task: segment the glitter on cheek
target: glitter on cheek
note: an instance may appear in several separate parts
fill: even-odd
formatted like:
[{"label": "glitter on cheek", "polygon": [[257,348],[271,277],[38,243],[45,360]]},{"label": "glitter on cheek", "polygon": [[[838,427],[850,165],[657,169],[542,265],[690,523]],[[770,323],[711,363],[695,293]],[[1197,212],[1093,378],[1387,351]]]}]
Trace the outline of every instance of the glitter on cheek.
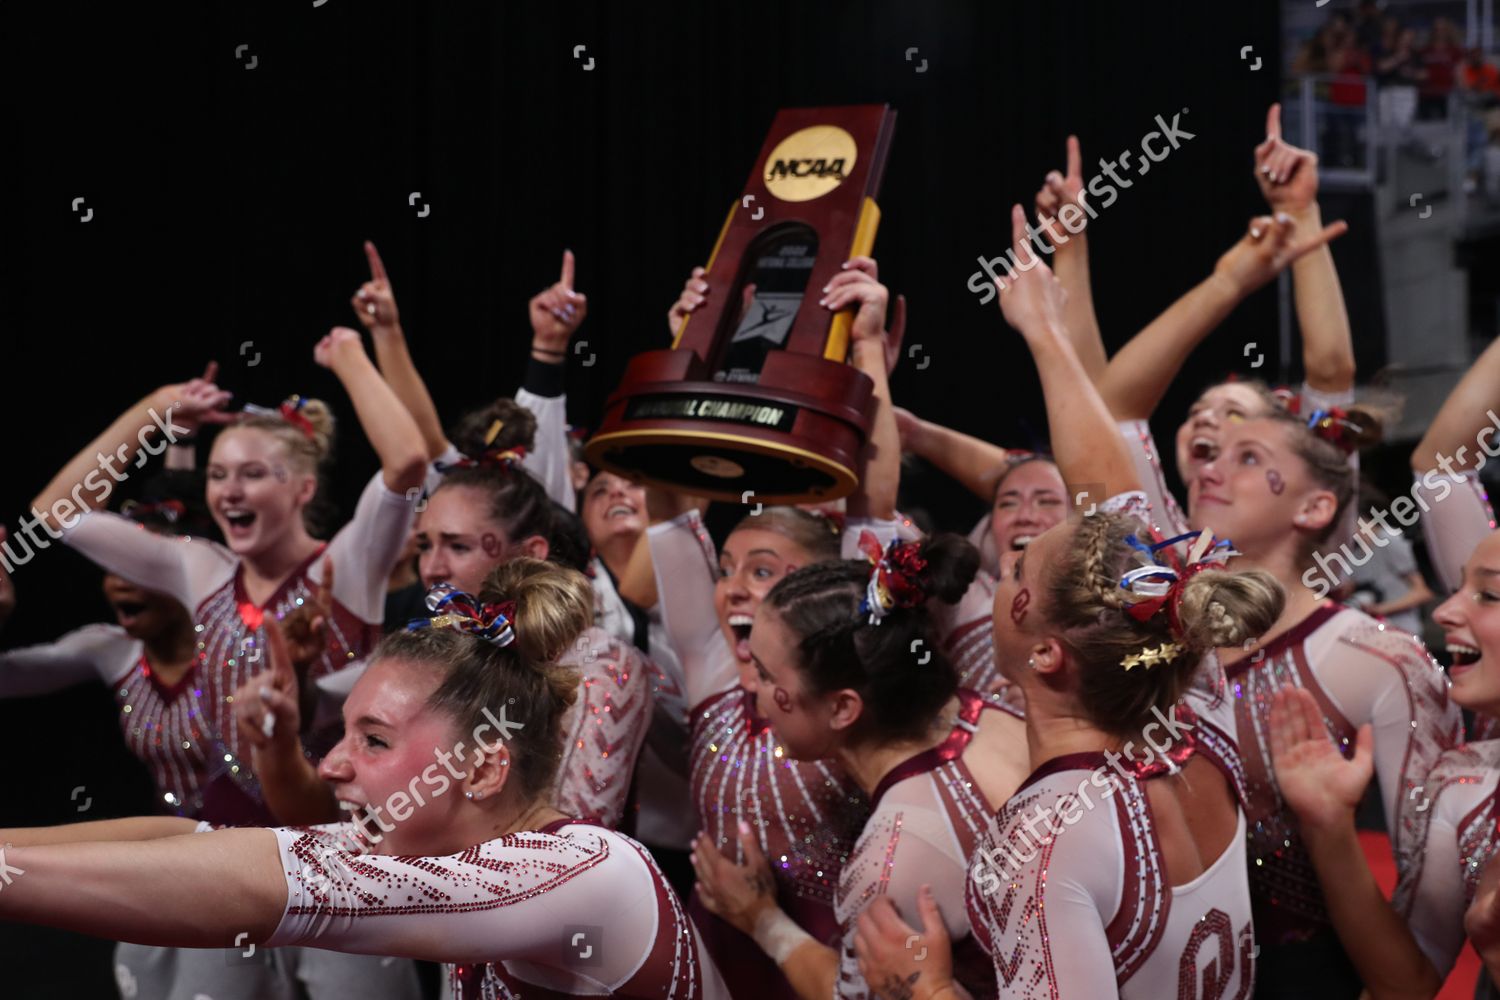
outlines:
[{"label": "glitter on cheek", "polygon": [[1027,614],[1031,597],[1028,588],[1022,587],[1011,604],[1010,615],[1014,624],[1019,627],[1023,622]]},{"label": "glitter on cheek", "polygon": [[497,559],[501,556],[503,549],[502,543],[496,534],[487,532],[481,536],[480,542],[483,549],[487,556],[493,559]]},{"label": "glitter on cheek", "polygon": [[1277,469],[1268,469],[1266,472],[1266,478],[1271,492],[1276,495],[1281,495],[1285,489],[1285,484],[1283,478]]},{"label": "glitter on cheek", "polygon": [[277,481],[284,483],[289,482],[289,473],[284,465],[277,463],[273,468],[273,474]]}]

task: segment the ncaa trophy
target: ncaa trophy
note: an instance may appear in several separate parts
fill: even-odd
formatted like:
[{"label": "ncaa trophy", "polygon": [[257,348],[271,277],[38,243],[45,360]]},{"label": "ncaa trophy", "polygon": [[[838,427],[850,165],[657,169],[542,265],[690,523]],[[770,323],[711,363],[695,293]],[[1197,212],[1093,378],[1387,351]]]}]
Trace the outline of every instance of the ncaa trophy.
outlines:
[{"label": "ncaa trophy", "polygon": [[741,198],[731,208],[706,267],[711,298],[684,320],[670,349],[647,351],[632,358],[619,386],[608,399],[598,432],[584,446],[588,461],[633,480],[740,503],[752,490],[757,501],[781,503],[831,500],[849,494],[856,487],[859,461],[873,413],[872,381],[846,362],[853,310],[831,314],[817,305],[820,290],[851,257],[871,252],[880,214],[876,199],[893,132],[896,114],[883,104],[809,109],[785,109],[777,113]]}]

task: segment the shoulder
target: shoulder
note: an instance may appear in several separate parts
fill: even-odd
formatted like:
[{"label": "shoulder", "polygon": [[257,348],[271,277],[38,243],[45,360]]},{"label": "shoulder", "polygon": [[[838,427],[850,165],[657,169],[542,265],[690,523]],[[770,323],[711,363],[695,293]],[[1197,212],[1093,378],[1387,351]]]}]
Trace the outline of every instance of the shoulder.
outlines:
[{"label": "shoulder", "polygon": [[933,860],[940,860],[945,841],[953,841],[929,771],[895,782],[887,789],[863,826],[840,873],[835,900],[836,913],[841,921],[848,920],[865,908],[873,897],[892,891],[892,885],[910,883],[913,893],[920,882],[934,880]]}]

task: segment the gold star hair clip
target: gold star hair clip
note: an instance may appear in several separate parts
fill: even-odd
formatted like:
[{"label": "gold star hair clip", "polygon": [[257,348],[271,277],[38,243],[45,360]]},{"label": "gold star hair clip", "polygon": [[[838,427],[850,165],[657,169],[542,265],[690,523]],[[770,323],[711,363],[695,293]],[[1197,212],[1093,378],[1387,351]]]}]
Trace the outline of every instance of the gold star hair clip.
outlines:
[{"label": "gold star hair clip", "polygon": [[1175,660],[1185,647],[1177,643],[1168,641],[1163,643],[1160,647],[1144,647],[1139,653],[1128,655],[1122,659],[1121,665],[1127,672],[1137,665],[1143,666],[1148,670],[1159,663],[1166,663]]}]

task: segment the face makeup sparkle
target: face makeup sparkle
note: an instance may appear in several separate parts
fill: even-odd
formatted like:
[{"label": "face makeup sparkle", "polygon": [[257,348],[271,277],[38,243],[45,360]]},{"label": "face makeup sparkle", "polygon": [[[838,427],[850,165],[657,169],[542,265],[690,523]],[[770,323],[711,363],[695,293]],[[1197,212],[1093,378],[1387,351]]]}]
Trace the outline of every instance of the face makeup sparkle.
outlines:
[{"label": "face makeup sparkle", "polygon": [[1276,495],[1281,495],[1285,489],[1285,481],[1277,469],[1268,469],[1266,472],[1267,483],[1272,493]]},{"label": "face makeup sparkle", "polygon": [[773,689],[773,699],[778,709],[784,713],[790,713],[792,710],[792,700],[790,695],[782,688],[778,686]]}]

